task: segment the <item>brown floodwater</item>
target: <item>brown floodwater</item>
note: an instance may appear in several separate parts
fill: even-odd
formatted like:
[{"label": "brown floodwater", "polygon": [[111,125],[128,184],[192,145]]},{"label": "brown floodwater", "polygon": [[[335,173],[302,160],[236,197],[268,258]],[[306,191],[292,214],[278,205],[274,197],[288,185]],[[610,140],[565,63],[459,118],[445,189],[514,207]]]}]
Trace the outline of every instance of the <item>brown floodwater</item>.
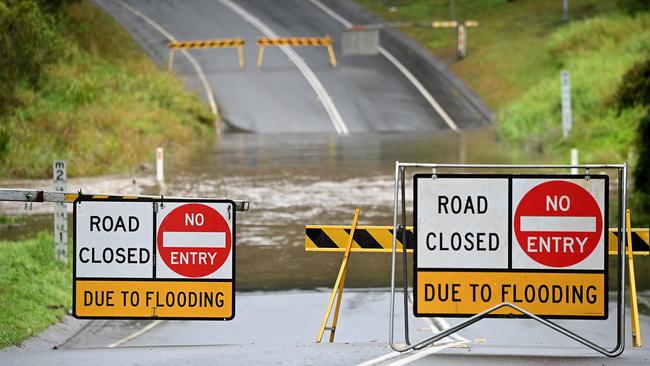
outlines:
[{"label": "brown floodwater", "polygon": [[[490,130],[465,132],[461,135],[453,133],[419,134],[374,134],[345,136],[224,134],[213,146],[199,147],[186,159],[167,159],[165,195],[242,199],[251,201],[250,211],[237,214],[237,290],[275,290],[332,287],[342,258],[340,253],[309,253],[304,251],[304,227],[308,224],[350,224],[356,207],[361,208],[360,225],[392,225],[394,173],[395,161],[441,163],[524,163],[529,164],[548,163],[543,156],[500,143]],[[346,287],[385,287],[390,285],[390,254],[352,253]],[[141,193],[157,194],[161,191],[150,174],[82,180],[70,183],[69,189],[113,193],[132,193],[134,178]],[[10,239],[52,226],[51,216],[46,208],[28,215],[24,225],[0,229],[0,237]],[[637,285],[644,293],[642,303],[647,309],[650,302],[650,257],[636,259]],[[616,222],[616,177],[610,173],[610,226]],[[0,206],[4,213],[23,213],[22,204]],[[407,197],[412,197],[410,176],[417,171],[407,173]],[[10,186],[30,185],[28,182],[13,181]],[[614,260],[610,259],[611,273],[615,273]]]}]

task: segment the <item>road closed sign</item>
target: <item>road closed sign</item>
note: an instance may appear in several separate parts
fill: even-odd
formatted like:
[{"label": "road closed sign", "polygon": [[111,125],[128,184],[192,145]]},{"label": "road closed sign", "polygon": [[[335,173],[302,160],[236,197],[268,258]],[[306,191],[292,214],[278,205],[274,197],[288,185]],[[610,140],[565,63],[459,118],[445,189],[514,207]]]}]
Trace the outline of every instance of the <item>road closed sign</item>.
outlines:
[{"label": "road closed sign", "polygon": [[117,318],[124,319],[139,318],[228,320],[234,318],[235,202],[226,200],[122,199],[107,199],[100,196],[81,196],[74,204],[74,254],[73,315],[78,318]]},{"label": "road closed sign", "polygon": [[[539,316],[550,318],[607,319],[607,271],[606,230],[608,219],[608,177],[604,175],[579,176],[575,175],[503,175],[449,174],[433,176],[419,174],[414,177],[414,226],[416,242],[414,256],[414,312],[416,316],[470,316],[505,302],[511,303]],[[490,315],[515,317],[523,315],[511,308],[502,308]]]}]

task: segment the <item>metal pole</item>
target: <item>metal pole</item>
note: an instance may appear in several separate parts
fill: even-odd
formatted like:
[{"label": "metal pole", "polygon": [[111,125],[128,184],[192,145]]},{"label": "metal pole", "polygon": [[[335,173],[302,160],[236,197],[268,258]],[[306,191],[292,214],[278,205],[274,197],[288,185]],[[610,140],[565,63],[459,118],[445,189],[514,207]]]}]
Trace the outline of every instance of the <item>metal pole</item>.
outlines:
[{"label": "metal pole", "polygon": [[[410,345],[409,334],[409,327],[408,323],[409,319],[408,302],[408,267],[406,250],[402,251],[403,265],[403,271],[404,311],[404,319],[405,341],[407,345]],[[400,168],[401,182],[401,194],[402,222],[401,226],[402,230],[402,240],[403,248],[405,249],[406,242],[406,204],[405,181],[405,168]]]},{"label": "metal pole", "polygon": [[[93,197],[100,197],[106,199],[118,198],[139,199],[147,199],[156,200],[161,199],[161,196],[139,195],[103,194],[86,194],[66,192],[54,192],[39,190],[15,189],[6,189],[0,188],[0,201],[25,202],[30,203],[37,202],[35,203],[51,202],[74,203],[80,196]],[[250,201],[246,200],[234,200],[237,212],[249,211],[250,205]],[[188,197],[169,197],[165,196],[166,199],[188,199]],[[209,198],[193,197],[198,200]]]},{"label": "metal pole", "polygon": [[393,220],[393,233],[392,242],[391,277],[390,313],[389,330],[389,343],[392,349],[396,351],[401,351],[394,343],[394,321],[395,315],[394,311],[395,293],[395,283],[396,243],[398,202],[398,197],[400,166],[400,162],[396,160],[395,167],[394,201]]},{"label": "metal pole", "polygon": [[569,21],[569,0],[563,0],[563,19],[564,23],[568,23]]},{"label": "metal pole", "polygon": [[456,20],[456,13],[455,0],[450,0],[450,15],[452,20]]}]

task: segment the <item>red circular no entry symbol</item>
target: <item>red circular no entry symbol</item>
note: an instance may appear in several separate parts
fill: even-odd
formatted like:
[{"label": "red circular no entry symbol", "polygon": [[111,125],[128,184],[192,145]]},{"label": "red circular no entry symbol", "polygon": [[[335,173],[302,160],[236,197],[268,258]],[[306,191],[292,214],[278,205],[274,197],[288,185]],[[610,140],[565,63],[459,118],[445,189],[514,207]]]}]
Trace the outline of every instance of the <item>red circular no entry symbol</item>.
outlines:
[{"label": "red circular no entry symbol", "polygon": [[532,259],[541,264],[552,267],[567,267],[580,263],[594,251],[600,240],[603,229],[602,215],[598,204],[592,195],[582,187],[577,184],[566,181],[548,181],[532,188],[523,196],[516,209],[514,219],[514,230],[517,241],[524,252]]},{"label": "red circular no entry symbol", "polygon": [[165,264],[173,271],[180,275],[187,277],[203,277],[211,274],[218,270],[226,261],[230,253],[232,240],[228,223],[220,213],[210,206],[196,203],[190,203],[175,208],[165,217],[159,227],[157,235],[157,249]]}]

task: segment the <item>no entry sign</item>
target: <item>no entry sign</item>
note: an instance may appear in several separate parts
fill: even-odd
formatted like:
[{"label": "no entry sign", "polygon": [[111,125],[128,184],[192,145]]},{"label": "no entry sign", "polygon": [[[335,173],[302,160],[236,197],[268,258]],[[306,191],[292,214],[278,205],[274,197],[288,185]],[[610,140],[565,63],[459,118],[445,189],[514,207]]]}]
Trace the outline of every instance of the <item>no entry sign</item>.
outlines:
[{"label": "no entry sign", "polygon": [[[223,204],[193,203],[177,203],[164,204],[159,210],[157,218],[157,251],[162,263],[158,277],[173,278],[186,277],[195,278],[199,277],[226,278],[231,275],[232,271],[231,251],[232,247],[232,236],[229,221],[232,216],[232,208]],[[218,271],[224,266],[224,270]]]},{"label": "no entry sign", "polygon": [[[416,242],[414,256],[414,287],[415,297],[414,312],[416,316],[471,316],[503,302],[513,303],[537,315],[550,318],[603,319],[607,317],[607,278],[605,229],[608,206],[608,177],[604,175],[579,176],[575,175],[475,175],[465,174],[432,176],[419,174],[414,177],[414,226]],[[503,308],[491,316],[517,316],[522,314],[508,308]]]},{"label": "no entry sign", "polygon": [[604,239],[603,232],[603,214],[601,208],[593,195],[577,183],[566,181],[548,181],[536,185],[523,196],[516,208],[514,218],[514,231],[516,240],[522,250],[534,261],[544,266],[562,268],[573,266],[582,262],[589,256]]},{"label": "no entry sign", "polygon": [[122,319],[141,318],[230,320],[234,317],[235,202],[227,200],[107,199],[100,197],[81,196],[75,203],[73,310],[73,315],[78,318],[117,318]]}]

